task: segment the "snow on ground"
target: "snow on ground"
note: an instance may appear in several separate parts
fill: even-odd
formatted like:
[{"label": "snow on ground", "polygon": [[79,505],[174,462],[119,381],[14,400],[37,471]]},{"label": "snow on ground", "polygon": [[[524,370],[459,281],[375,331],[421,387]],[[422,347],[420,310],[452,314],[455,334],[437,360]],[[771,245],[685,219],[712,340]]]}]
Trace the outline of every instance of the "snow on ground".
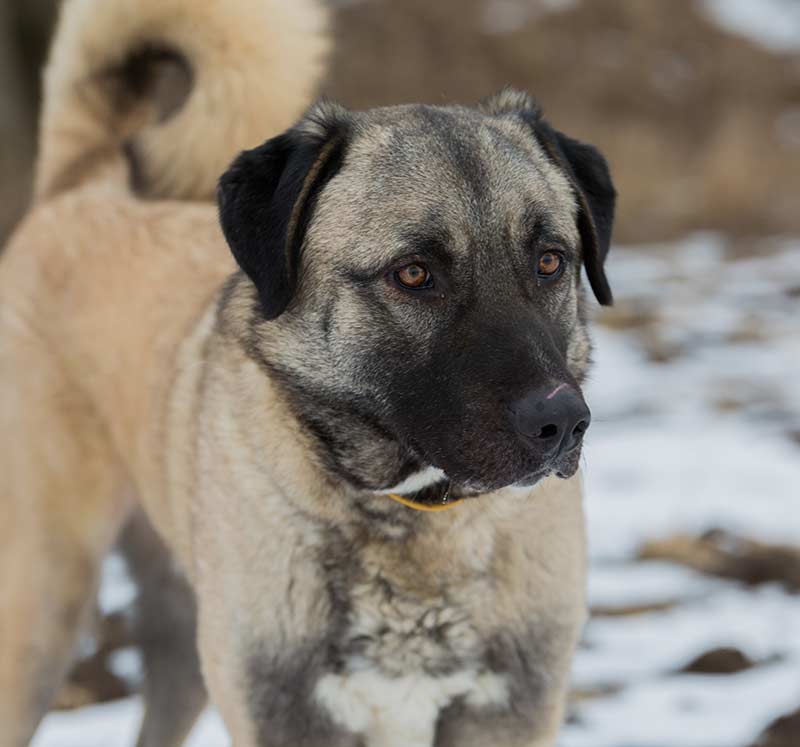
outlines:
[{"label": "snow on ground", "polygon": [[[139,697],[133,697],[108,704],[87,707],[74,711],[51,713],[45,720],[31,747],[134,747],[142,710]],[[187,742],[185,747],[226,747],[230,742],[223,724],[215,712],[209,710],[200,719]]]},{"label": "snow on ground", "polygon": [[793,51],[800,50],[800,4],[795,0],[701,0],[703,8],[712,19],[729,32],[746,37],[767,48],[776,51]]},{"label": "snow on ground", "polygon": [[[586,447],[587,505],[591,557],[590,600],[593,606],[609,607],[677,601],[665,610],[620,617],[595,617],[589,624],[574,666],[574,683],[579,690],[607,690],[610,694],[577,702],[561,740],[561,747],[747,747],[768,722],[800,705],[800,599],[771,586],[752,590],[663,563],[634,561],[635,551],[644,541],[679,531],[722,527],[757,538],[800,543],[800,443],[793,434],[800,433],[800,241],[774,241],[752,258],[727,260],[725,241],[713,235],[696,235],[674,245],[613,250],[608,269],[618,303],[615,311],[601,316],[596,332],[596,364],[587,395],[594,417]],[[137,698],[48,717],[33,747],[102,747],[132,744],[141,709]],[[736,675],[689,675],[676,672],[695,656],[717,646],[736,646],[761,665]],[[190,747],[222,747],[228,743],[218,717],[209,711],[193,734]],[[112,567],[104,591],[106,605],[121,605],[131,594]]]},{"label": "snow on ground", "polygon": [[[757,538],[800,544],[800,445],[790,435],[800,429],[800,242],[775,241],[767,255],[732,262],[724,261],[725,243],[711,235],[696,235],[678,244],[644,250],[616,250],[608,268],[620,304],[652,319],[648,324],[623,331],[602,327],[598,330],[595,374],[587,395],[595,416],[586,449],[587,505],[591,558],[590,602],[604,607],[679,601],[678,605],[662,612],[591,620],[574,667],[574,683],[580,688],[622,688],[618,694],[579,703],[562,739],[562,747],[746,747],[773,718],[800,706],[800,599],[775,588],[747,589],[662,563],[630,562],[641,542],[679,532],[721,527]],[[674,673],[697,655],[718,646],[736,646],[753,659],[770,662],[728,677]]]},{"label": "snow on ground", "polygon": [[[596,331],[596,367],[587,395],[595,417],[587,438],[586,471],[591,493],[588,509],[595,558],[624,557],[643,539],[682,529],[701,529],[724,517],[726,527],[765,539],[795,541],[800,540],[800,451],[787,435],[800,429],[800,386],[796,373],[800,357],[800,286],[800,244],[777,242],[772,255],[724,263],[722,243],[713,236],[698,235],[684,242],[646,253],[618,250],[610,263],[610,274],[620,302],[653,319],[651,325],[622,334],[602,327]],[[647,350],[674,358],[664,363],[649,362]]]}]

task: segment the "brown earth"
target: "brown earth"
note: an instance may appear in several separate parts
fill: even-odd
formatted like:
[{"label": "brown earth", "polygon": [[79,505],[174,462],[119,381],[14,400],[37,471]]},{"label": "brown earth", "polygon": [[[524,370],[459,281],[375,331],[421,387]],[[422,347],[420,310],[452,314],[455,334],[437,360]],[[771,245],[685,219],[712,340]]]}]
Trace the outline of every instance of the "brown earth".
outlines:
[{"label": "brown earth", "polygon": [[[601,146],[611,161],[621,194],[617,238],[624,242],[668,239],[697,228],[714,228],[741,235],[800,231],[800,55],[777,55],[723,31],[698,12],[696,0],[656,3],[640,0],[583,0],[560,12],[542,12],[543,0],[340,0],[335,4],[338,47],[324,91],[356,108],[409,101],[472,102],[509,83],[533,91],[558,127]],[[35,123],[36,79],[55,0],[3,0],[0,13],[0,239],[19,213],[27,196]],[[504,31],[499,7],[522,14],[521,26]]]},{"label": "brown earth", "polygon": [[369,0],[346,4],[337,17],[340,44],[327,90],[353,107],[415,100],[470,102],[508,83],[532,90],[556,125],[603,148],[612,164],[621,195],[617,239],[624,241],[661,240],[706,226],[736,233],[800,232],[800,55],[777,55],[723,31],[698,12],[695,0],[655,3],[642,0],[585,0],[562,12],[536,14],[537,0],[517,0],[502,4],[529,8],[530,20],[509,33],[487,33],[487,0]]},{"label": "brown earth", "polygon": [[112,655],[119,650],[136,645],[128,619],[123,614],[118,613],[102,616],[97,613],[92,638],[94,645],[94,652],[78,660],[73,667],[66,681],[61,688],[52,707],[57,710],[71,710],[95,703],[102,703],[122,698],[132,694],[133,690],[131,684],[114,673],[110,666]]},{"label": "brown earth", "polygon": [[752,747],[798,747],[800,744],[800,709],[775,720],[760,736],[756,742]]},{"label": "brown earth", "polygon": [[757,664],[740,650],[732,647],[718,647],[702,653],[679,670],[681,673],[715,675],[727,675],[734,674],[751,669]]},{"label": "brown earth", "polygon": [[747,585],[756,585],[764,583],[779,583],[789,592],[800,593],[800,547],[767,543],[743,537],[720,529],[712,529],[698,536],[680,534],[646,543],[639,551],[639,560],[657,560],[681,564],[703,573],[741,582]]}]

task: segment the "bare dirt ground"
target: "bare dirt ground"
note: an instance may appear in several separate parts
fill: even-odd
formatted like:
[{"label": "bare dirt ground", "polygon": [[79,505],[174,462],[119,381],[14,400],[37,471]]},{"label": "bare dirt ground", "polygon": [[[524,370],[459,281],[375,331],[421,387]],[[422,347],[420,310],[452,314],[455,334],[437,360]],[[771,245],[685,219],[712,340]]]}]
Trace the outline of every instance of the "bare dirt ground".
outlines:
[{"label": "bare dirt ground", "polygon": [[557,126],[599,145],[609,156],[621,193],[617,238],[624,242],[646,242],[681,236],[688,230],[709,228],[741,233],[800,232],[797,175],[800,171],[800,55],[768,49],[753,40],[727,32],[706,13],[700,1],[595,0],[579,2],[541,0],[366,0],[343,4],[337,27],[341,42],[334,60],[329,92],[354,106],[386,105],[400,101],[470,102],[509,83],[533,92]]},{"label": "bare dirt ground", "polygon": [[[722,27],[707,8],[731,6],[733,0],[434,0],[329,0],[335,11],[336,50],[324,91],[354,108],[414,101],[471,103],[510,83],[533,92],[559,128],[601,146],[609,156],[621,193],[617,238],[625,243],[677,238],[694,229],[714,229],[742,235],[800,233],[797,175],[800,171],[800,53],[790,44],[765,44]],[[0,238],[7,232],[25,204],[35,128],[36,83],[56,0],[5,0],[0,7],[0,171]],[[794,0],[760,0],[763,18]],[[793,22],[800,28],[796,14],[774,22],[790,40]]]}]

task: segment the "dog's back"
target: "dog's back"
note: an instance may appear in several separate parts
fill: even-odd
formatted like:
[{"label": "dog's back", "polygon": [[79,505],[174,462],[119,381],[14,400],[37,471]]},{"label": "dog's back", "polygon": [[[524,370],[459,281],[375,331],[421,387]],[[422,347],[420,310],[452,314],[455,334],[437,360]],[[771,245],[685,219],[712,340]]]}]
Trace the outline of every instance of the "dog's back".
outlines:
[{"label": "dog's back", "polygon": [[[36,319],[48,346],[73,377],[79,377],[110,406],[134,411],[116,422],[132,422],[154,382],[121,375],[133,367],[147,368],[147,355],[165,355],[199,307],[235,267],[219,231],[212,201],[217,178],[236,153],[287,127],[300,114],[315,87],[327,47],[322,9],[312,0],[288,3],[277,0],[238,0],[234,2],[171,0],[114,1],[70,0],[65,3],[45,77],[45,92],[34,208],[8,246],[0,270],[0,291],[7,319]],[[130,445],[132,433],[114,434],[119,449]],[[137,391],[118,391],[121,381],[130,382]]]}]

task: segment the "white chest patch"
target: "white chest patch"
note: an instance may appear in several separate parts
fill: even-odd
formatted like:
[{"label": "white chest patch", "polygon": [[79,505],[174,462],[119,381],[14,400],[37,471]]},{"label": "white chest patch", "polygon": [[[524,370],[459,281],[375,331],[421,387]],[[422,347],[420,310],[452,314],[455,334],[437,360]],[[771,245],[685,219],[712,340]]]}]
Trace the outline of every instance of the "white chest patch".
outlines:
[{"label": "white chest patch", "polygon": [[503,708],[509,706],[509,685],[505,675],[488,670],[485,634],[478,628],[473,600],[483,598],[481,581],[472,580],[465,592],[460,583],[444,593],[441,578],[427,578],[423,566],[415,573],[413,557],[404,555],[404,546],[393,543],[375,544],[361,552],[357,580],[349,583],[347,621],[338,640],[331,642],[339,666],[336,671],[323,674],[315,683],[314,700],[340,726],[364,738],[366,747],[433,747],[440,712],[458,698],[469,708]]},{"label": "white chest patch", "polygon": [[452,674],[434,677],[426,674],[411,674],[392,678],[374,670],[364,670],[342,675],[329,674],[320,679],[315,689],[315,698],[339,725],[365,736],[367,747],[432,747],[438,715],[455,697],[463,696],[467,704],[474,707],[508,704],[507,683],[503,677],[494,673],[465,670]]}]

